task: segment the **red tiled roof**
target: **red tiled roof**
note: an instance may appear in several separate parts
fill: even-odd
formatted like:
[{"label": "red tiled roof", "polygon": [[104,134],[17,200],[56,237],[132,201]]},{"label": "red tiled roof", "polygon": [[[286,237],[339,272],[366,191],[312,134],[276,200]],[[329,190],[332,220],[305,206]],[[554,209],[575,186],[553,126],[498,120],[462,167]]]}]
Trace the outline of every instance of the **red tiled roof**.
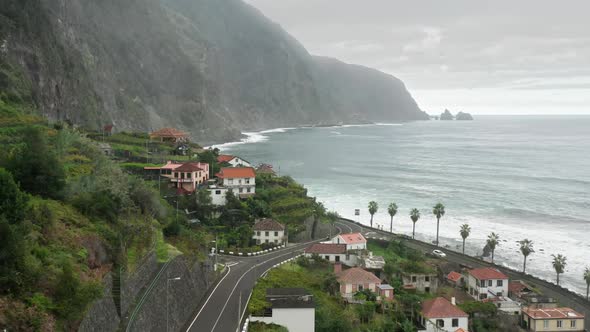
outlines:
[{"label": "red tiled roof", "polygon": [[344,283],[358,284],[373,283],[380,284],[381,280],[372,273],[364,270],[360,268],[354,267],[340,272],[336,275],[339,282]]},{"label": "red tiled roof", "polygon": [[253,230],[258,231],[283,231],[285,228],[285,226],[272,219],[262,219],[254,224],[253,229]]},{"label": "red tiled roof", "polygon": [[257,173],[268,174],[275,174],[275,172],[273,169],[272,165],[266,164],[260,164],[256,170]]},{"label": "red tiled roof", "polygon": [[220,155],[217,157],[217,161],[220,163],[228,162],[235,158],[235,156],[229,155]]},{"label": "red tiled roof", "polygon": [[529,288],[526,284],[519,280],[515,280],[517,281],[510,281],[509,284],[509,292],[514,293],[519,293],[523,291],[524,290]]},{"label": "red tiled roof", "polygon": [[569,318],[567,319],[575,318],[579,318],[583,319],[585,316],[577,312],[572,309],[567,307],[555,308],[545,308],[535,309],[526,307],[522,309],[523,312],[532,318],[537,319],[558,319]]},{"label": "red tiled roof", "polygon": [[467,332],[462,328],[460,328],[455,331],[456,332]]},{"label": "red tiled roof", "polygon": [[425,317],[430,319],[435,318],[447,318],[468,317],[468,315],[456,306],[452,304],[446,299],[441,297],[437,297],[437,298],[424,301],[422,305],[422,315]]},{"label": "red tiled roof", "polygon": [[461,279],[462,275],[460,273],[453,271],[452,271],[448,274],[447,279],[452,281],[454,282],[458,282]]},{"label": "red tiled roof", "polygon": [[470,270],[469,273],[470,274],[479,280],[500,279],[508,279],[508,276],[507,276],[498,270],[493,268],[478,268],[476,269]]},{"label": "red tiled roof", "polygon": [[315,243],[317,244],[313,244],[304,250],[305,253],[318,254],[342,254],[346,253],[346,245],[344,244],[333,244],[319,243]]},{"label": "red tiled roof", "polygon": [[346,233],[348,234],[343,234],[339,235],[343,240],[346,244],[351,244],[366,243],[366,239],[364,237],[361,233]]},{"label": "red tiled roof", "polygon": [[150,136],[153,137],[168,137],[181,138],[190,136],[186,132],[173,128],[163,128],[161,129],[151,133]]},{"label": "red tiled roof", "polygon": [[217,175],[217,177],[222,179],[225,178],[255,178],[255,172],[253,168],[249,167],[237,167],[233,168],[227,167],[229,168],[222,168],[220,172]]},{"label": "red tiled roof", "polygon": [[189,172],[204,171],[204,170],[201,163],[185,163],[180,166],[175,168],[174,169],[175,172]]}]

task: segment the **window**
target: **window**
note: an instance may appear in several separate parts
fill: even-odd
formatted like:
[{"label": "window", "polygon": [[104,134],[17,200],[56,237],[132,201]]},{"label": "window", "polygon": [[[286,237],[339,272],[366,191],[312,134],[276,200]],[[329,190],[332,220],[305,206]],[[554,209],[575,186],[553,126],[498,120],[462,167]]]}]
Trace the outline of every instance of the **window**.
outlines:
[{"label": "window", "polygon": [[486,287],[486,281],[485,280],[481,280],[480,285],[482,287]]},{"label": "window", "polygon": [[576,327],[576,320],[571,320],[570,323],[570,327]]},{"label": "window", "polygon": [[251,192],[251,188],[247,188],[247,192],[250,193]]},{"label": "window", "polygon": [[503,280],[497,280],[497,287],[502,287],[503,285]]},{"label": "window", "polygon": [[215,193],[217,195],[221,195],[221,190],[216,190]]},{"label": "window", "polygon": [[425,287],[425,291],[426,293],[430,293],[430,287]]},{"label": "window", "polygon": [[228,179],[227,181],[229,185],[233,185],[233,179]]},{"label": "window", "polygon": [[416,276],[412,276],[412,282],[415,282],[413,283],[417,282],[417,277]]},{"label": "window", "polygon": [[243,188],[239,188],[239,192],[242,193],[243,193]]},{"label": "window", "polygon": [[238,184],[242,184],[242,180],[240,178],[238,181]]},{"label": "window", "polygon": [[429,282],[430,281],[430,277],[428,276],[426,276],[425,279],[426,282]]},{"label": "window", "polygon": [[186,176],[188,179],[192,178],[192,173],[187,173]]},{"label": "window", "polygon": [[483,293],[479,295],[479,298],[480,300],[485,299],[487,298],[487,294]]},{"label": "window", "polygon": [[442,319],[437,319],[436,322],[436,326],[439,327],[444,327],[444,320]]},{"label": "window", "polygon": [[269,234],[269,231],[266,231],[265,233],[265,237],[266,235],[268,238]]},{"label": "window", "polygon": [[245,181],[246,184],[250,184],[250,180],[248,177]]},{"label": "window", "polygon": [[180,174],[175,172],[174,174],[174,178],[178,178],[179,177],[178,174]]},{"label": "window", "polygon": [[257,236],[260,236],[260,231],[255,232],[257,233]]},{"label": "window", "polygon": [[543,328],[548,328],[549,326],[549,320],[544,320],[543,323]]},{"label": "window", "polygon": [[563,327],[563,321],[562,320],[558,320],[557,323],[557,327],[559,328]]},{"label": "window", "polygon": [[488,287],[491,287],[493,285],[493,281],[492,280],[488,280]]},{"label": "window", "polygon": [[325,259],[329,261],[329,255],[327,255],[326,254]]},{"label": "window", "polygon": [[278,231],[275,231],[274,234],[274,236],[279,236],[279,235]]},{"label": "window", "polygon": [[275,244],[279,242],[278,241],[276,238],[274,241]]},{"label": "window", "polygon": [[180,173],[180,178],[183,179],[185,178],[185,173]]},{"label": "window", "polygon": [[267,239],[266,238],[265,243],[269,243],[269,240]]},{"label": "window", "polygon": [[362,291],[363,289],[363,285],[360,285],[359,283],[358,287],[358,291]]},{"label": "window", "polygon": [[498,292],[497,291],[496,296],[499,297],[503,296],[502,292]]},{"label": "window", "polygon": [[337,255],[335,257],[335,262],[340,262],[340,257],[341,256]]},{"label": "window", "polygon": [[452,327],[458,327],[459,325],[459,319],[455,318],[453,318],[452,321]]}]

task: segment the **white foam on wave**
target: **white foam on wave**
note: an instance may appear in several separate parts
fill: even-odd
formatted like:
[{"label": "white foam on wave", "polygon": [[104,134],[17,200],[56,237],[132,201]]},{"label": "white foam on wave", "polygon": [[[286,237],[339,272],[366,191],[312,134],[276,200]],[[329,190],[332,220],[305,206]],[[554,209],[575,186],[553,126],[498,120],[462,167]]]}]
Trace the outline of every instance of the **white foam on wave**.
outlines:
[{"label": "white foam on wave", "polygon": [[403,124],[399,123],[375,123],[375,125],[380,126],[403,126]]},{"label": "white foam on wave", "polygon": [[241,132],[245,137],[239,140],[241,141],[229,142],[210,146],[205,148],[210,149],[217,148],[222,151],[227,150],[238,145],[257,143],[266,141],[270,138],[264,134],[283,133],[287,131],[295,129],[297,128],[276,128],[274,129],[265,130],[257,132]]}]

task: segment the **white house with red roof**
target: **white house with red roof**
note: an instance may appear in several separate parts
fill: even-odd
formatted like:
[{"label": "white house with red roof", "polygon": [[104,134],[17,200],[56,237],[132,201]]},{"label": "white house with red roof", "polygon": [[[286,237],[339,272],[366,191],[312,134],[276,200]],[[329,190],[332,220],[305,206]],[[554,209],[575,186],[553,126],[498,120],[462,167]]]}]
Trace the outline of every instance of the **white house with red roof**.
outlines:
[{"label": "white house with red roof", "polygon": [[469,295],[475,299],[481,301],[489,298],[502,297],[508,297],[509,278],[497,269],[487,267],[489,268],[480,268],[469,270],[467,273],[467,286]]},{"label": "white house with red roof", "polygon": [[360,233],[349,233],[345,234],[339,234],[332,238],[330,242],[336,244],[346,244],[347,250],[365,250],[367,247],[367,241],[365,237]]},{"label": "white house with red roof", "polygon": [[254,224],[253,229],[253,239],[255,240],[257,245],[268,243],[279,245],[284,243],[286,241],[285,232],[285,226],[282,224],[272,219],[267,218],[258,221]]},{"label": "white house with red roof", "polygon": [[468,331],[468,314],[458,308],[454,302],[454,298],[450,301],[442,297],[437,297],[437,298],[426,300],[422,303],[422,307],[419,318],[421,325],[417,331],[436,332],[446,331],[453,332]]},{"label": "white house with red roof", "polygon": [[344,264],[348,266],[356,266],[358,263],[358,257],[356,254],[348,252],[345,244],[321,243],[315,243],[307,247],[304,251],[304,255],[309,258],[316,255],[332,263],[340,263]]},{"label": "white house with red roof", "polygon": [[231,155],[219,155],[217,158],[218,163],[226,163],[230,165],[232,167],[251,167],[252,165],[247,161],[239,157]]},{"label": "white house with red roof", "polygon": [[213,204],[218,205],[225,205],[227,192],[230,191],[239,198],[246,198],[255,195],[256,179],[255,170],[251,167],[227,167],[222,169],[216,175],[218,179],[217,184],[210,186],[208,190],[210,192]]}]

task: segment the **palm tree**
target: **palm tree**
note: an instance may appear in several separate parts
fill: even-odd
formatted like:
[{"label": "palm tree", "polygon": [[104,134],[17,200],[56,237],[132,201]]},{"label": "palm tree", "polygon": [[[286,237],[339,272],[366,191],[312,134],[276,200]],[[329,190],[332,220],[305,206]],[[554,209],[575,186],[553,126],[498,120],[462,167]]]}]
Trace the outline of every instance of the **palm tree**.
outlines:
[{"label": "palm tree", "polygon": [[492,255],[492,264],[494,261],[494,254],[496,246],[499,244],[499,235],[493,232],[488,236],[487,244],[491,251]]},{"label": "palm tree", "polygon": [[436,217],[437,219],[437,227],[436,244],[438,247],[439,243],[439,225],[440,219],[445,213],[445,208],[443,204],[441,203],[437,203],[433,208],[433,213]]},{"label": "palm tree", "polygon": [[520,241],[519,242],[520,246],[520,250],[524,257],[523,268],[523,273],[526,273],[526,268],[527,258],[530,254],[535,252],[533,246],[533,241],[531,240],[525,239]]},{"label": "palm tree", "polygon": [[590,267],[586,267],[584,274],[584,279],[586,282],[587,288],[586,292],[586,296],[587,300],[589,300],[590,290]]},{"label": "palm tree", "polygon": [[564,273],[565,266],[567,265],[567,261],[566,257],[560,254],[556,255],[552,255],[553,259],[553,260],[552,264],[555,270],[557,275],[557,279],[556,280],[558,286],[560,280],[559,278],[560,274]]},{"label": "palm tree", "polygon": [[462,224],[460,230],[460,234],[463,240],[463,246],[462,253],[465,254],[465,244],[466,238],[470,235],[471,229],[469,225],[467,224]]},{"label": "palm tree", "polygon": [[370,201],[368,205],[368,209],[371,216],[370,224],[372,228],[373,226],[373,218],[374,214],[378,211],[378,206],[377,202],[373,201]]},{"label": "palm tree", "polygon": [[397,214],[398,208],[397,204],[395,202],[391,202],[388,208],[388,214],[389,214],[391,218],[390,223],[390,231],[392,234],[393,217]]},{"label": "palm tree", "polygon": [[415,225],[417,221],[418,221],[420,217],[420,213],[418,209],[415,208],[411,210],[410,215],[411,219],[413,223],[413,233],[412,237],[414,240],[415,232]]}]

